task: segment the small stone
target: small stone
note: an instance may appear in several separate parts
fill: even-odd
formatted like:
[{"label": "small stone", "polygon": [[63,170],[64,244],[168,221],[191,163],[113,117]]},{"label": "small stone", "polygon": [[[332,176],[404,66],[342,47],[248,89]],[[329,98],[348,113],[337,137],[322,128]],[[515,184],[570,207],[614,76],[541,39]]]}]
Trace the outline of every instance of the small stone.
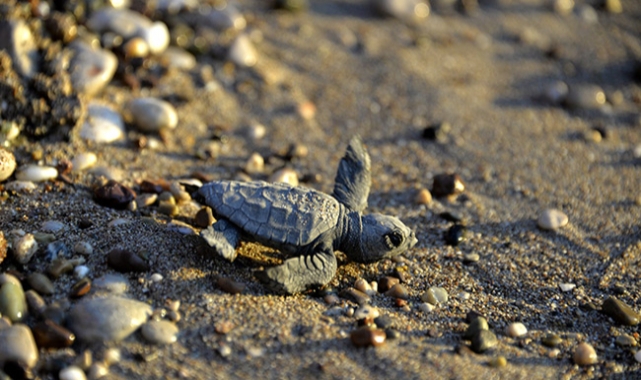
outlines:
[{"label": "small stone", "polygon": [[424,313],[429,313],[433,311],[436,308],[435,305],[425,302],[421,303],[420,303],[418,307]]},{"label": "small stone", "polygon": [[180,210],[180,208],[175,204],[167,202],[162,202],[162,200],[159,204],[158,208],[158,212],[165,215],[172,217],[173,217],[179,214]]},{"label": "small stone", "polygon": [[447,291],[443,288],[439,287],[430,287],[421,297],[422,300],[429,303],[433,305],[445,304],[448,300],[448,295]]},{"label": "small stone", "polygon": [[598,23],[598,13],[593,7],[588,4],[582,4],[577,7],[576,12],[580,19],[587,23],[594,24]]},{"label": "small stone", "polygon": [[456,174],[439,174],[434,176],[432,189],[431,192],[435,197],[443,197],[455,195],[464,192],[465,186],[460,177]]},{"label": "small stone", "polygon": [[186,71],[190,70],[196,67],[197,62],[194,55],[183,49],[179,47],[173,46],[169,46],[162,54],[160,57],[161,62],[168,67]]},{"label": "small stone", "polygon": [[[76,92],[92,97],[101,91],[112,79],[117,69],[118,61],[115,55],[110,51],[98,48],[94,49],[90,44],[77,40],[68,45],[74,53],[69,69],[72,86]],[[81,131],[81,137],[89,139],[83,136]]]},{"label": "small stone", "polygon": [[15,157],[12,152],[6,149],[7,148],[0,147],[0,182],[2,182],[9,178],[12,175],[16,168],[16,162]]},{"label": "small stone", "polygon": [[145,40],[139,37],[134,37],[122,46],[122,50],[127,58],[144,58],[148,56],[150,52],[149,46]]},{"label": "small stone", "polygon": [[507,335],[511,337],[516,338],[522,337],[526,335],[528,331],[526,327],[523,323],[517,322],[510,324],[507,329]]},{"label": "small stone", "polygon": [[151,307],[145,303],[124,298],[111,296],[103,298],[88,298],[78,303],[69,311],[68,325],[75,334],[77,338],[84,342],[115,342],[120,341],[128,336],[140,327],[152,313]]},{"label": "small stone", "polygon": [[111,32],[125,40],[130,40],[136,37],[139,37],[146,42],[152,54],[160,54],[169,46],[170,38],[169,31],[166,25],[161,22],[154,22],[140,13],[127,9],[114,9],[109,7],[105,7],[95,12],[94,12],[87,22],[87,26],[93,31],[100,34],[107,32]]},{"label": "small stone", "polygon": [[574,7],[574,0],[554,0],[553,5],[554,11],[559,14],[562,15],[569,15],[572,11]]},{"label": "small stone", "polygon": [[48,246],[45,251],[45,260],[52,261],[58,258],[64,258],[70,256],[70,251],[66,244],[62,241],[54,241],[46,245]]},{"label": "small stone", "polygon": [[604,7],[607,12],[615,14],[618,14],[623,12],[623,8],[622,4],[620,0],[605,0],[604,3]]},{"label": "small stone", "polygon": [[599,109],[606,103],[606,96],[603,90],[599,86],[587,84],[570,87],[565,103],[568,108],[580,110]]},{"label": "small stone", "polygon": [[143,193],[137,196],[135,201],[138,208],[142,208],[150,206],[154,204],[158,198],[158,194],[148,193]]},{"label": "small stone", "polygon": [[39,182],[46,181],[54,179],[58,177],[58,172],[56,168],[49,166],[42,166],[29,164],[21,167],[16,171],[16,179],[20,181],[24,181]]},{"label": "small stone", "polygon": [[562,292],[569,292],[576,288],[576,284],[570,283],[561,283],[560,282],[559,287]]},{"label": "small stone", "polygon": [[86,380],[86,376],[83,370],[76,366],[72,365],[64,368],[59,372],[58,376],[59,380]]},{"label": "small stone", "polygon": [[75,340],[75,336],[72,332],[50,320],[46,320],[35,325],[32,330],[37,345],[41,348],[63,348],[71,346]]},{"label": "small stone", "polygon": [[56,279],[60,277],[61,275],[72,271],[74,267],[74,263],[72,261],[61,258],[56,258],[47,269],[47,273],[53,278]]},{"label": "small stone", "polygon": [[126,119],[134,124],[141,132],[150,133],[156,133],[163,129],[174,129],[178,123],[178,116],[174,107],[169,102],[154,98],[137,98],[128,102],[125,108]]},{"label": "small stone", "polygon": [[207,207],[202,207],[196,214],[194,221],[194,225],[201,228],[207,228],[215,222],[211,208]]},{"label": "small stone", "polygon": [[467,232],[467,228],[463,225],[459,224],[455,224],[446,231],[445,236],[445,241],[447,245],[454,246],[458,246],[462,242],[466,240]]},{"label": "small stone", "polygon": [[328,294],[324,296],[324,302],[328,305],[332,305],[337,304],[341,301],[340,300],[335,294]]},{"label": "small stone", "polygon": [[227,334],[232,331],[235,326],[232,322],[225,320],[221,320],[223,321],[218,321],[214,326],[214,331],[219,334],[223,335]]},{"label": "small stone", "polygon": [[617,346],[624,347],[633,347],[637,345],[637,343],[636,339],[632,336],[625,334],[623,335],[617,336],[615,343]]},{"label": "small stone", "polygon": [[556,334],[552,333],[546,333],[541,340],[542,344],[546,346],[551,348],[559,346],[563,341],[561,337]]},{"label": "small stone", "polygon": [[249,138],[255,141],[262,139],[266,134],[267,132],[267,128],[263,125],[259,123],[254,123],[247,128],[247,134]]},{"label": "small stone", "polygon": [[79,298],[87,294],[91,289],[91,280],[85,277],[73,285],[71,289],[69,294],[71,298]]},{"label": "small stone", "polygon": [[406,287],[402,284],[394,284],[389,290],[385,292],[386,295],[392,297],[399,299],[405,300],[409,299],[409,293]]},{"label": "small stone", "polygon": [[378,317],[380,313],[379,312],[376,308],[370,305],[363,305],[356,310],[354,314],[354,318],[358,320],[360,320],[366,318],[372,319],[372,320]]},{"label": "small stone", "polygon": [[20,324],[17,324],[0,330],[0,362],[5,364],[6,369],[6,362],[20,363],[24,365],[28,368],[33,368],[38,360],[38,349],[30,329],[26,325]]},{"label": "small stone", "polygon": [[241,67],[252,67],[257,63],[258,55],[255,49],[248,36],[244,34],[239,34],[231,45],[227,56],[230,61]]},{"label": "small stone", "polygon": [[177,339],[177,335],[179,331],[175,324],[171,322],[163,320],[152,320],[142,325],[141,329],[142,335],[149,343],[160,345],[174,343]]},{"label": "small stone", "polygon": [[364,293],[368,293],[372,290],[370,284],[365,280],[361,278],[360,278],[356,280],[354,284],[354,288]]},{"label": "small stone", "polygon": [[119,249],[112,249],[107,255],[107,264],[112,268],[121,273],[136,272],[145,272],[149,270],[148,264],[139,256],[131,251]]},{"label": "small stone", "polygon": [[309,101],[305,101],[298,105],[297,110],[298,114],[305,120],[311,120],[315,117],[316,111],[316,106],[313,102]]},{"label": "small stone", "polygon": [[25,295],[21,285],[18,283],[11,282],[5,282],[0,288],[0,315],[7,317],[13,322],[18,322],[23,320],[28,312]]},{"label": "small stone", "polygon": [[65,229],[65,224],[59,221],[55,220],[49,220],[42,223],[41,228],[42,231],[52,233],[57,233]]},{"label": "small stone", "polygon": [[488,330],[482,330],[472,337],[471,342],[472,342],[470,347],[474,352],[478,353],[482,353],[498,345],[498,340],[495,334]]},{"label": "small stone", "polygon": [[80,130],[79,134],[82,139],[88,140],[97,143],[110,143],[124,138],[125,134],[125,129],[124,122],[120,114],[108,106],[92,102],[87,106],[87,116]]},{"label": "small stone", "polygon": [[493,358],[488,362],[488,363],[490,367],[497,368],[501,368],[507,366],[507,359],[503,356],[498,356]]},{"label": "small stone", "polygon": [[468,327],[463,335],[463,338],[469,340],[473,339],[474,336],[478,335],[480,331],[489,330],[489,326],[487,320],[483,317],[478,317],[471,321]]},{"label": "small stone", "polygon": [[637,351],[634,356],[635,360],[639,363],[641,363],[641,350],[639,351]]},{"label": "small stone", "polygon": [[422,137],[427,140],[441,142],[445,142],[451,130],[451,125],[447,122],[439,123],[427,126],[422,133]]},{"label": "small stone", "polygon": [[609,316],[617,323],[622,325],[626,325],[630,326],[639,324],[641,321],[641,316],[636,312],[629,306],[623,302],[612,296],[610,296],[604,301],[601,309],[603,313]]},{"label": "small stone", "polygon": [[350,299],[360,305],[364,305],[370,302],[371,299],[370,296],[365,293],[351,287],[346,289],[340,294],[344,297]]},{"label": "small stone", "polygon": [[358,347],[376,346],[380,346],[384,343],[386,339],[386,335],[384,331],[379,329],[373,329],[367,326],[363,326],[353,331],[350,335],[350,338],[353,344]]},{"label": "small stone", "polygon": [[21,264],[25,264],[29,262],[35,253],[38,249],[38,244],[33,234],[26,234],[20,237],[16,237],[13,242],[12,249],[13,254],[16,260]]},{"label": "small stone", "polygon": [[554,105],[564,103],[566,99],[569,92],[569,87],[565,82],[561,81],[557,81],[547,86],[544,93],[544,97],[547,102]]},{"label": "small stone", "polygon": [[245,171],[249,174],[254,174],[261,173],[264,169],[264,161],[263,157],[259,154],[257,153],[253,153],[249,158],[246,163],[245,167]]},{"label": "small stone", "polygon": [[243,292],[245,288],[245,284],[237,282],[225,277],[217,276],[216,279],[216,283],[219,288],[225,292],[231,294],[239,294]]},{"label": "small stone", "polygon": [[464,260],[462,260],[464,264],[472,264],[478,262],[480,259],[480,255],[476,253],[464,253],[462,259]]},{"label": "small stone", "polygon": [[573,355],[573,359],[575,363],[581,366],[586,366],[596,364],[598,360],[597,354],[593,346],[585,342],[583,342],[578,344],[575,350]]},{"label": "small stone", "polygon": [[287,168],[283,168],[273,173],[269,178],[269,182],[274,183],[284,183],[288,184],[292,186],[298,186],[299,182],[298,178],[298,174],[293,169]]},{"label": "small stone", "polygon": [[123,209],[127,208],[128,204],[136,198],[136,195],[134,191],[128,187],[121,184],[113,180],[109,180],[105,185],[99,187],[94,190],[94,198],[97,203],[104,206],[119,209]]},{"label": "small stone", "polygon": [[93,253],[93,249],[92,245],[88,242],[84,241],[80,241],[74,245],[74,252],[81,255],[86,256],[92,255]]},{"label": "small stone", "polygon": [[40,294],[45,295],[50,295],[54,293],[54,284],[50,281],[48,277],[42,273],[34,272],[27,277],[27,282],[29,286]]},{"label": "small stone", "polygon": [[37,317],[39,317],[43,313],[46,308],[46,304],[44,300],[33,288],[25,292],[25,297],[29,312]]},{"label": "small stone", "polygon": [[30,181],[9,181],[11,182],[7,182],[4,186],[5,190],[13,192],[29,192],[33,191],[37,189],[37,185],[34,183]]},{"label": "small stone", "polygon": [[22,20],[15,20],[11,21],[4,21],[0,23],[0,49],[4,50],[10,54],[14,70],[24,77],[31,78],[39,72],[39,56],[36,41],[27,24]]},{"label": "small stone", "polygon": [[395,277],[385,276],[379,280],[378,287],[379,292],[383,293],[388,291],[389,290],[395,285],[400,283],[399,279]]},{"label": "small stone", "polygon": [[568,216],[561,211],[557,209],[545,209],[540,215],[537,221],[538,227],[544,230],[554,230],[564,226],[568,224]]},{"label": "small stone", "polygon": [[110,348],[105,351],[104,355],[103,360],[105,364],[110,365],[115,364],[121,361],[121,357],[122,357],[120,349],[116,348]]},{"label": "small stone", "polygon": [[420,0],[371,0],[372,6],[376,12],[385,17],[391,17],[403,20],[424,19],[430,14],[430,8],[426,3]]},{"label": "small stone", "polygon": [[247,23],[242,13],[231,3],[227,3],[222,9],[215,7],[208,12],[202,12],[204,24],[213,28],[218,31],[225,31],[231,29],[234,31],[240,31],[245,29]]},{"label": "small stone", "polygon": [[95,165],[97,161],[97,155],[91,152],[85,152],[87,153],[82,153],[73,158],[72,163],[74,172],[80,172],[89,168]]},{"label": "small stone", "polygon": [[124,293],[128,290],[129,286],[129,282],[126,278],[121,275],[115,274],[106,274],[94,280],[93,285],[94,290],[100,290],[115,294],[120,294]]},{"label": "small stone", "polygon": [[433,201],[431,193],[427,189],[421,188],[417,193],[415,197],[415,202],[420,205],[430,205]]},{"label": "small stone", "polygon": [[106,377],[109,373],[108,366],[102,363],[94,363],[89,367],[89,371],[88,371],[90,380],[91,379],[100,379]]}]

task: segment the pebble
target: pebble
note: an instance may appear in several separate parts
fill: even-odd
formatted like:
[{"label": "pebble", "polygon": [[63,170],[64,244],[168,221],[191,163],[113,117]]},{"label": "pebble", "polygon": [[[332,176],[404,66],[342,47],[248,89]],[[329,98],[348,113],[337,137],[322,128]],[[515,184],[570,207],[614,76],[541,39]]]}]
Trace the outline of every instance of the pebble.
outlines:
[{"label": "pebble", "polygon": [[227,1],[223,7],[215,7],[208,12],[203,14],[203,23],[219,31],[224,31],[230,29],[238,31],[245,29],[247,23],[242,13],[234,6]]},{"label": "pebble", "polygon": [[58,375],[58,380],[86,380],[86,376],[84,372],[80,367],[73,365],[61,369]]},{"label": "pebble", "polygon": [[53,294],[55,289],[54,285],[51,281],[47,276],[43,274],[38,272],[34,272],[27,277],[27,282],[31,288],[38,292],[39,294],[44,295],[49,295]]},{"label": "pebble", "polygon": [[134,124],[135,127],[142,132],[149,133],[155,133],[165,129],[174,129],[178,124],[178,115],[173,105],[163,100],[155,98],[148,97],[133,99],[128,102],[125,108],[126,119]]},{"label": "pebble", "polygon": [[40,182],[49,180],[57,178],[58,172],[56,168],[49,166],[42,166],[30,164],[21,167],[17,169],[15,176],[17,180],[22,181]]},{"label": "pebble", "polygon": [[311,120],[315,117],[317,109],[315,104],[310,101],[307,101],[300,103],[297,108],[297,111],[300,116],[305,120]]},{"label": "pebble", "polygon": [[552,333],[547,333],[541,340],[542,344],[548,347],[556,347],[560,345],[563,341],[561,337],[559,335]]},{"label": "pebble", "polygon": [[495,368],[501,368],[507,366],[507,359],[503,356],[498,356],[493,358],[488,362],[488,364],[489,366]]},{"label": "pebble", "polygon": [[327,305],[331,305],[338,304],[340,301],[339,297],[334,294],[328,294],[323,297],[324,301]]},{"label": "pebble", "polygon": [[291,12],[298,12],[305,11],[309,6],[308,0],[277,0],[273,2],[273,7],[276,9],[282,9]]},{"label": "pebble", "polygon": [[442,122],[431,125],[427,126],[422,132],[422,138],[427,140],[440,142],[442,143],[447,141],[447,138],[451,130],[451,124],[448,122]]},{"label": "pebble", "polygon": [[121,273],[136,272],[145,272],[149,270],[148,264],[138,255],[128,250],[118,249],[112,249],[107,255],[107,264],[113,269]]},{"label": "pebble", "polygon": [[193,222],[195,226],[202,228],[206,228],[211,225],[215,222],[212,212],[211,208],[207,207],[202,207],[196,214]]},{"label": "pebble", "polygon": [[248,159],[245,165],[245,171],[249,174],[254,174],[261,173],[264,169],[264,161],[263,157],[259,154],[257,153],[253,153]]},{"label": "pebble", "polygon": [[409,292],[406,286],[402,284],[399,283],[392,286],[389,290],[385,292],[386,295],[392,297],[399,299],[405,300],[409,299]]},{"label": "pebble", "polygon": [[16,162],[15,157],[12,152],[0,146],[0,182],[2,182],[9,178],[12,175],[16,168]]},{"label": "pebble", "polygon": [[38,244],[33,234],[26,234],[20,237],[16,237],[13,242],[12,249],[13,254],[16,260],[21,264],[25,264],[29,262],[35,253],[38,249]]},{"label": "pebble", "polygon": [[125,134],[125,128],[124,123],[120,114],[108,106],[93,102],[88,104],[87,111],[87,116],[80,130],[79,134],[81,138],[98,143],[110,143],[124,138]]},{"label": "pebble", "polygon": [[81,255],[86,256],[92,255],[94,251],[92,246],[89,242],[83,241],[79,241],[81,242],[76,243],[73,248],[74,252]]},{"label": "pebble", "polygon": [[554,230],[564,226],[568,224],[568,216],[561,211],[557,209],[545,209],[539,216],[537,221],[538,227],[544,230]]},{"label": "pebble", "polygon": [[55,220],[50,220],[43,222],[41,225],[41,230],[45,232],[53,233],[54,234],[59,232],[65,229],[66,225],[63,223],[59,221]]},{"label": "pebble", "polygon": [[44,300],[33,288],[25,292],[25,297],[29,312],[33,315],[39,317],[43,313],[46,308],[46,304]]},{"label": "pebble", "polygon": [[109,297],[84,299],[78,303],[70,310],[67,324],[77,338],[87,343],[98,342],[116,342],[125,338],[134,332],[145,322],[152,313],[152,307],[145,303],[120,297],[110,296]]},{"label": "pebble", "polygon": [[418,307],[424,313],[428,313],[432,312],[435,308],[435,307],[436,306],[426,302],[422,302],[424,303],[420,303]]},{"label": "pebble", "polygon": [[91,152],[87,152],[85,153],[81,153],[74,157],[72,161],[73,171],[78,172],[85,170],[93,166],[97,163],[97,155]]},{"label": "pebble", "polygon": [[433,200],[432,195],[429,191],[428,189],[422,188],[417,193],[415,197],[415,202],[420,205],[429,205],[431,204]]},{"label": "pebble", "polygon": [[526,335],[528,331],[525,325],[524,324],[519,322],[515,322],[510,324],[507,329],[507,335],[511,337],[516,338],[521,337]]},{"label": "pebble", "polygon": [[7,182],[4,186],[5,190],[15,192],[29,192],[34,190],[37,189],[37,185],[34,183],[30,181],[9,181],[11,182]]},{"label": "pebble", "polygon": [[135,200],[136,196],[135,192],[130,188],[114,180],[109,180],[107,183],[99,187],[94,190],[94,200],[100,205],[116,209],[126,209],[129,204],[130,203]]},{"label": "pebble", "polygon": [[444,238],[447,245],[454,246],[458,246],[462,242],[466,240],[467,232],[467,228],[463,225],[459,224],[455,224],[449,228],[446,232]]},{"label": "pebble", "polygon": [[341,296],[342,296],[351,300],[355,302],[360,305],[364,305],[370,302],[371,299],[370,296],[365,293],[354,288],[350,287],[341,292]]},{"label": "pebble", "polygon": [[596,24],[598,21],[598,13],[593,7],[588,4],[583,4],[578,6],[576,10],[578,17],[585,22],[592,24]]},{"label": "pebble", "polygon": [[249,138],[255,141],[262,139],[266,134],[267,132],[267,128],[262,124],[258,123],[254,123],[249,126],[247,130],[247,134]]},{"label": "pebble", "polygon": [[481,330],[477,334],[473,336],[471,340],[471,344],[470,348],[477,353],[482,353],[498,345],[498,339],[494,333],[488,330]]},{"label": "pebble", "polygon": [[639,363],[641,363],[641,350],[639,351],[637,351],[634,356],[635,360]]},{"label": "pebble", "polygon": [[298,186],[299,182],[298,175],[293,169],[287,168],[283,168],[273,173],[269,178],[269,182],[274,183],[284,183],[288,184],[292,186]]},{"label": "pebble", "polygon": [[128,289],[130,285],[128,279],[121,275],[115,274],[106,274],[98,278],[93,281],[93,288],[97,290],[102,290],[114,294],[121,294],[125,293]]},{"label": "pebble", "polygon": [[150,52],[153,54],[160,54],[169,46],[170,38],[169,31],[166,25],[159,21],[153,22],[148,18],[136,12],[126,9],[114,9],[106,7],[94,12],[87,22],[87,26],[93,31],[101,34],[107,32],[111,32],[123,38],[123,40],[129,40],[138,37],[142,38],[147,44]]},{"label": "pebble", "polygon": [[371,292],[371,287],[369,283],[365,280],[361,278],[358,278],[354,283],[354,288],[362,292],[367,293]]},{"label": "pebble", "polygon": [[397,18],[402,20],[423,19],[429,16],[430,10],[429,6],[424,2],[420,0],[370,0],[371,4],[375,11],[382,16]]},{"label": "pebble", "polygon": [[46,321],[40,322],[33,327],[32,332],[38,347],[43,348],[62,348],[71,346],[75,340],[75,336],[72,332],[61,326],[51,320],[44,320]]},{"label": "pebble", "polygon": [[72,286],[69,295],[72,298],[79,298],[87,294],[91,289],[91,280],[85,277],[80,280]]},{"label": "pebble", "polygon": [[38,349],[31,331],[26,325],[20,324],[15,324],[11,326],[0,330],[0,363],[12,362],[16,363],[20,363],[28,368],[33,368],[38,360]]},{"label": "pebble", "polygon": [[47,269],[47,273],[55,279],[59,278],[61,275],[72,271],[75,265],[75,261],[69,260],[62,258],[56,258]]},{"label": "pebble", "polygon": [[114,75],[118,65],[118,61],[115,55],[110,51],[98,48],[95,49],[90,45],[79,40],[72,42],[69,46],[74,53],[69,69],[72,86],[76,92],[92,97],[97,94],[110,82]]},{"label": "pebble", "polygon": [[64,242],[60,241],[53,241],[47,245],[45,252],[45,260],[52,261],[58,258],[62,258],[70,256],[70,251]]},{"label": "pebble", "polygon": [[218,334],[224,335],[227,334],[232,331],[235,327],[233,323],[227,320],[222,320],[217,322],[216,322],[214,326],[214,331]]},{"label": "pebble", "polygon": [[422,300],[429,303],[433,305],[445,304],[448,300],[448,295],[447,291],[443,288],[439,287],[430,287],[421,297]]},{"label": "pebble", "polygon": [[26,23],[22,20],[14,20],[10,21],[4,21],[0,23],[0,49],[4,50],[10,54],[15,71],[21,75],[30,78],[36,75],[39,71],[39,58],[38,48],[34,37]]},{"label": "pebble", "polygon": [[380,314],[378,310],[374,307],[370,305],[365,305],[361,306],[355,311],[354,316],[355,319],[360,320],[366,318],[372,319],[372,320],[377,318]]},{"label": "pebble", "polygon": [[176,325],[171,322],[163,320],[151,320],[143,325],[141,328],[142,335],[149,343],[161,345],[174,343],[177,339],[177,335],[179,331]]},{"label": "pebble", "polygon": [[122,356],[120,349],[111,347],[113,348],[111,348],[107,349],[104,354],[103,360],[105,364],[110,365],[118,363],[121,360]]},{"label": "pebble", "polygon": [[565,103],[568,108],[573,109],[581,110],[600,109],[606,102],[606,96],[603,90],[597,85],[584,84],[570,87]]},{"label": "pebble", "polygon": [[239,294],[243,292],[245,288],[245,284],[238,282],[232,280],[228,278],[220,276],[216,276],[216,283],[219,288],[225,292],[231,294]]},{"label": "pebble", "polygon": [[353,331],[350,335],[350,338],[353,344],[358,347],[376,346],[380,346],[384,343],[386,339],[386,335],[384,331],[380,329],[373,329],[367,326],[363,326]]},{"label": "pebble", "polygon": [[433,196],[438,197],[443,197],[455,195],[464,192],[465,186],[458,174],[439,174],[434,176],[433,180],[433,184],[431,192]]},{"label": "pebble", "polygon": [[158,195],[153,193],[143,193],[139,195],[138,195],[135,201],[138,208],[140,208],[147,207],[152,205],[157,201],[158,197]]},{"label": "pebble", "polygon": [[612,296],[610,296],[604,301],[601,309],[603,313],[609,316],[617,323],[622,325],[626,325],[630,326],[639,324],[641,321],[641,316],[636,312],[629,306],[623,302]]},{"label": "pebble", "polygon": [[476,253],[464,253],[462,259],[463,263],[466,264],[472,264],[478,262],[480,259],[480,255]]},{"label": "pebble", "polygon": [[378,283],[378,288],[379,292],[383,293],[389,290],[395,285],[400,283],[400,279],[399,279],[395,277],[388,276],[384,276],[386,277],[381,278]]},{"label": "pebble", "polygon": [[477,317],[471,321],[463,335],[463,339],[471,340],[474,336],[478,335],[480,331],[489,330],[489,326],[487,320],[483,317]]},{"label": "pebble", "polygon": [[109,373],[108,367],[104,364],[99,362],[97,363],[93,363],[89,368],[89,378],[92,379],[100,379],[106,377]]},{"label": "pebble", "polygon": [[556,82],[549,84],[545,90],[544,95],[545,100],[549,103],[555,105],[559,104],[564,103],[566,99],[569,92],[569,87],[565,82],[561,81],[556,81]]},{"label": "pebble", "polygon": [[597,354],[593,346],[585,342],[583,342],[578,344],[575,350],[573,355],[573,359],[575,363],[581,366],[586,366],[596,364],[598,360]]},{"label": "pebble", "polygon": [[7,317],[13,322],[18,322],[24,319],[27,313],[28,308],[27,307],[25,294],[19,282],[7,281],[0,288],[0,315]]},{"label": "pebble", "polygon": [[607,12],[615,14],[621,13],[623,12],[623,8],[622,4],[620,0],[605,0],[604,3],[604,7]]},{"label": "pebble", "polygon": [[632,347],[637,345],[637,343],[636,339],[632,336],[625,334],[617,336],[615,342],[616,345],[622,347]]},{"label": "pebble", "polygon": [[160,61],[168,67],[186,71],[190,70],[196,67],[197,62],[194,55],[183,49],[179,47],[170,46],[160,55]]},{"label": "pebble", "polygon": [[561,283],[560,282],[559,287],[562,292],[569,292],[576,288],[576,284],[570,283]]},{"label": "pebble", "polygon": [[257,53],[255,49],[248,36],[244,34],[239,34],[236,38],[231,45],[228,52],[228,60],[232,62],[241,67],[250,67],[254,66],[257,62]]},{"label": "pebble", "polygon": [[553,3],[553,8],[555,12],[561,15],[569,15],[572,11],[575,5],[574,0],[554,0]]}]

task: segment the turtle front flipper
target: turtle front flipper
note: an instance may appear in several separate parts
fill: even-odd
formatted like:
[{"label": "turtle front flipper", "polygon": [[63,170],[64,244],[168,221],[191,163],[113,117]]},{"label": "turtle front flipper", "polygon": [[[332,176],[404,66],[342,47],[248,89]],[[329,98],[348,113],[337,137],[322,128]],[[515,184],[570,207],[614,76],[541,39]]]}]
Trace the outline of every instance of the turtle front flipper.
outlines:
[{"label": "turtle front flipper", "polygon": [[233,262],[237,255],[236,248],[238,246],[240,238],[240,231],[230,222],[221,219],[208,228],[201,231],[200,235],[217,253],[228,261]]},{"label": "turtle front flipper", "polygon": [[286,294],[295,294],[306,290],[323,286],[330,282],[335,275],[337,267],[337,261],[332,249],[326,245],[321,248],[316,250],[310,254],[306,254],[286,260],[283,264],[260,271],[256,272],[255,276],[273,291]]},{"label": "turtle front flipper", "polygon": [[350,210],[361,212],[367,207],[367,200],[371,183],[370,162],[370,157],[359,136],[354,136],[350,141],[346,151],[345,156],[341,159],[335,180],[335,186],[332,195]]}]

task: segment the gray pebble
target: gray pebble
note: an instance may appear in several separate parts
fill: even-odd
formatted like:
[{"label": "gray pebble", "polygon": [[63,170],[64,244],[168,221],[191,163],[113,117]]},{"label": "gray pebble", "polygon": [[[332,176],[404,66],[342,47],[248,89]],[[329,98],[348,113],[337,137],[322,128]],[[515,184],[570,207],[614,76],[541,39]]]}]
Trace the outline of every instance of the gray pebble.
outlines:
[{"label": "gray pebble", "polygon": [[44,295],[48,295],[53,294],[54,290],[54,285],[48,277],[42,273],[34,272],[27,277],[27,282],[29,286],[40,294]]},{"label": "gray pebble", "polygon": [[576,10],[576,12],[579,18],[584,21],[591,24],[594,24],[598,22],[598,14],[596,10],[591,6],[588,4],[583,4],[579,6],[578,6]]},{"label": "gray pebble", "polygon": [[16,162],[15,157],[12,152],[0,146],[0,182],[4,181],[10,177],[16,169]]},{"label": "gray pebble", "polygon": [[150,320],[141,327],[142,336],[149,342],[153,344],[169,344],[174,343],[177,339],[177,335],[179,331],[177,327],[174,323],[164,320]]},{"label": "gray pebble", "polygon": [[350,299],[360,305],[364,305],[370,302],[371,299],[369,295],[354,288],[349,288],[341,292],[341,296]]},{"label": "gray pebble", "polygon": [[86,43],[78,40],[69,45],[74,53],[74,56],[70,63],[69,71],[72,85],[76,91],[91,97],[98,93],[110,82],[114,75],[117,68],[118,62],[116,57],[111,51],[100,49],[95,49]]},{"label": "gray pebble", "polygon": [[537,223],[538,227],[544,230],[554,230],[564,226],[568,224],[568,216],[561,211],[557,209],[545,209],[539,216]]},{"label": "gray pebble", "polygon": [[470,340],[475,336],[478,335],[480,331],[489,330],[489,326],[487,320],[483,317],[478,317],[471,321],[462,338]]},{"label": "gray pebble", "polygon": [[616,337],[615,343],[617,346],[624,347],[632,347],[637,345],[637,342],[635,338],[627,334],[622,335]]},{"label": "gray pebble", "polygon": [[23,363],[28,368],[33,368],[38,360],[38,349],[31,331],[26,325],[20,324],[17,324],[0,330],[0,363],[11,362]]},{"label": "gray pebble", "polygon": [[498,340],[495,334],[488,330],[480,330],[472,339],[471,349],[475,352],[480,353],[484,352],[498,345]]},{"label": "gray pebble", "polygon": [[150,133],[158,132],[162,129],[172,129],[176,127],[178,123],[178,116],[174,107],[169,102],[154,98],[139,98],[129,101],[125,109],[126,116],[140,131]]},{"label": "gray pebble", "polygon": [[599,86],[587,84],[579,85],[571,86],[569,90],[568,95],[565,102],[567,107],[573,109],[597,109],[602,107],[606,101],[606,97],[604,91]]},{"label": "gray pebble", "polygon": [[546,101],[554,105],[563,103],[566,99],[569,91],[569,87],[565,82],[561,81],[557,81],[547,86],[545,90],[544,96]]},{"label": "gray pebble", "polygon": [[65,224],[59,221],[55,220],[49,220],[42,223],[41,228],[42,231],[52,233],[57,233],[65,229]]},{"label": "gray pebble", "polygon": [[426,18],[430,12],[429,6],[424,2],[420,0],[371,0],[372,8],[382,16],[388,17],[392,17],[404,20],[419,19]]},{"label": "gray pebble", "polygon": [[201,22],[205,25],[220,31],[231,29],[238,31],[245,29],[246,25],[246,20],[240,11],[234,6],[228,3],[223,9],[218,8],[214,8],[207,12],[202,14]]},{"label": "gray pebble", "polygon": [[44,300],[33,288],[25,292],[25,296],[28,307],[29,312],[33,315],[39,317],[43,313],[46,308],[46,304]]},{"label": "gray pebble", "polygon": [[93,249],[92,245],[88,242],[84,241],[80,241],[74,245],[74,252],[81,255],[86,256],[93,254]]},{"label": "gray pebble", "polygon": [[46,260],[51,261],[55,260],[59,258],[70,257],[70,250],[67,246],[63,241],[55,241],[48,244],[46,248],[45,257]]},{"label": "gray pebble", "polygon": [[145,322],[152,313],[151,306],[142,302],[113,296],[102,298],[96,298],[83,300],[74,306],[69,313],[68,326],[76,335],[79,339],[85,342],[116,342],[125,338],[135,331]]},{"label": "gray pebble", "polygon": [[563,342],[562,338],[558,335],[553,333],[547,333],[541,340],[542,344],[548,347],[555,347],[559,345]]},{"label": "gray pebble", "polygon": [[123,38],[123,40],[129,40],[135,37],[140,37],[147,43],[149,50],[152,54],[160,54],[168,47],[170,40],[169,31],[166,25],[161,22],[153,22],[148,18],[134,11],[123,9],[104,8],[92,14],[86,25],[95,32],[100,33],[111,32]]},{"label": "gray pebble", "polygon": [[12,59],[14,69],[20,74],[26,77],[30,78],[36,75],[39,71],[39,58],[37,46],[34,37],[26,23],[21,20],[14,20],[12,21],[4,21],[0,23],[0,48],[8,52]]},{"label": "gray pebble", "polygon": [[7,281],[0,288],[0,315],[7,317],[13,322],[18,322],[24,319],[27,313],[27,307],[25,295],[21,285],[12,281]]},{"label": "gray pebble", "polygon": [[89,103],[87,110],[87,117],[80,130],[80,138],[98,143],[110,143],[124,138],[125,132],[124,123],[120,114],[108,106],[97,103]]},{"label": "gray pebble", "polygon": [[603,302],[602,308],[602,312],[607,315],[611,317],[616,323],[623,325],[628,325],[630,326],[639,324],[641,321],[641,316],[636,312],[629,306],[623,302],[612,296],[611,296]]},{"label": "gray pebble", "polygon": [[94,280],[92,285],[95,290],[100,290],[111,293],[115,295],[121,294],[126,292],[130,285],[128,279],[123,276],[115,274],[106,274]]}]

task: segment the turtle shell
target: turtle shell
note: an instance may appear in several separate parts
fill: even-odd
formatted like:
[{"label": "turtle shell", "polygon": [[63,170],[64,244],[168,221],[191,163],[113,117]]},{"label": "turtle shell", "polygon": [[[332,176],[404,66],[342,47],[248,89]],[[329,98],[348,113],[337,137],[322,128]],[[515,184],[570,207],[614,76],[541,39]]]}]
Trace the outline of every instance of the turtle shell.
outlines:
[{"label": "turtle shell", "polygon": [[260,181],[249,182],[227,181],[217,181],[204,185],[199,191],[218,218],[223,218],[233,223],[248,235],[259,241],[267,243],[271,242],[296,246],[304,246],[315,240],[319,235],[336,226],[339,217],[341,205],[335,198],[312,189],[301,187],[294,187],[281,183],[273,184]]}]

